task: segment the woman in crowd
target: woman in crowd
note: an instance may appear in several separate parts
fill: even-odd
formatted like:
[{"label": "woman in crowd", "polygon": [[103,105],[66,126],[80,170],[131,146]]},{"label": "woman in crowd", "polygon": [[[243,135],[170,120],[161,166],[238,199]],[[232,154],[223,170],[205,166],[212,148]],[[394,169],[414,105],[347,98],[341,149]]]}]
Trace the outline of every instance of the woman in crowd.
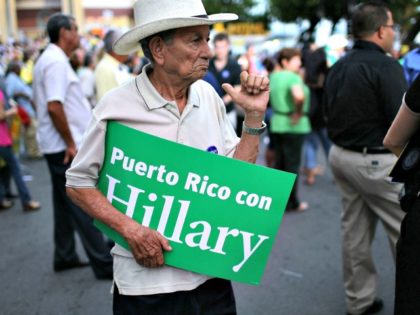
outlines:
[{"label": "woman in crowd", "polygon": [[306,176],[305,181],[306,184],[311,185],[315,183],[316,177],[321,171],[321,169],[317,161],[318,149],[320,142],[327,161],[331,143],[327,135],[326,124],[323,115],[322,105],[324,93],[323,85],[328,71],[326,55],[323,48],[316,48],[307,52],[304,59],[305,77],[305,82],[310,89],[310,104],[309,117],[312,131],[306,136],[304,144],[304,172]]},{"label": "woman in crowd", "polygon": [[[405,198],[411,198],[410,202],[402,202],[401,204],[407,213],[401,224],[401,230],[400,237],[397,243],[396,264],[395,314],[396,315],[407,315],[420,314],[420,206],[420,177],[419,148],[415,147],[411,152],[412,154],[405,154],[406,157],[402,167],[410,167],[410,174],[413,178],[413,182],[409,181],[405,183],[406,194]],[[384,145],[399,157],[410,138],[418,144],[420,135],[420,76],[418,76],[409,89],[403,98],[403,102],[398,113],[391,126],[384,140]]]},{"label": "woman in crowd", "polygon": [[[12,176],[17,187],[24,211],[31,211],[39,209],[41,205],[39,202],[32,200],[28,189],[23,179],[20,168],[19,163],[13,153],[12,148],[12,140],[6,119],[17,114],[17,110],[14,106],[6,110],[5,98],[2,90],[0,90],[0,156],[7,164],[10,170]],[[3,183],[0,181],[0,209],[5,209],[10,208],[13,204],[11,201],[5,198],[5,189]]]},{"label": "woman in crowd", "polygon": [[[270,76],[270,102],[273,112],[270,127],[273,136],[276,159],[275,168],[281,170],[293,173],[298,174],[300,166],[302,149],[305,135],[309,133],[311,129],[309,120],[307,114],[309,107],[309,89],[303,82],[302,78],[299,74],[301,66],[301,55],[299,50],[290,48],[286,48],[281,50],[278,56],[278,63],[281,69],[273,72]],[[305,202],[301,202],[298,197],[298,180],[297,178],[293,188],[287,205],[286,210],[291,211],[305,211],[309,205]]]}]

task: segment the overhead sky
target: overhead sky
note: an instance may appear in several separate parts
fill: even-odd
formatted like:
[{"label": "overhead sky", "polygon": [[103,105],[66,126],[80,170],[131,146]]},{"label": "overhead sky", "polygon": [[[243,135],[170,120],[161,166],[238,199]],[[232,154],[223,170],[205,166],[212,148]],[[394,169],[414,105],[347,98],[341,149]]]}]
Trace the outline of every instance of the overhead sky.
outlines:
[{"label": "overhead sky", "polygon": [[255,14],[260,14],[264,12],[268,4],[268,0],[257,0],[255,1],[259,4],[254,8],[253,7],[252,13]]}]

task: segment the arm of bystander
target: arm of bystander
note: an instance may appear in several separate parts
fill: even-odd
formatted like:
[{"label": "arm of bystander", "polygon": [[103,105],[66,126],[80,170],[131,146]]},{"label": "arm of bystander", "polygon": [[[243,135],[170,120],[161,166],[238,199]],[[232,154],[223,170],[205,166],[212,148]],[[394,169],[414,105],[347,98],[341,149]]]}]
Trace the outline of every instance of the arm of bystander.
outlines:
[{"label": "arm of bystander", "polygon": [[413,84],[412,84],[403,98],[403,101],[397,115],[394,120],[385,137],[383,142],[385,147],[391,150],[395,154],[399,156],[410,139],[420,127],[420,77],[419,75]]}]

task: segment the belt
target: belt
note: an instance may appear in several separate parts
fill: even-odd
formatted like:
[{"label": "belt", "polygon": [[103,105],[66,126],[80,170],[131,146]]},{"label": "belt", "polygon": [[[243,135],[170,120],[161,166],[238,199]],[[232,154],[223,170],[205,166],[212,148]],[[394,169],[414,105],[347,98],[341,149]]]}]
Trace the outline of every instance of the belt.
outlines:
[{"label": "belt", "polygon": [[[294,111],[287,112],[283,112],[275,110],[273,110],[274,113],[278,115],[290,116],[291,115],[295,113]],[[308,114],[306,113],[302,113],[303,116],[305,116]]]},{"label": "belt", "polygon": [[378,147],[357,146],[345,146],[347,147],[343,147],[343,149],[355,152],[366,154],[388,154],[392,152],[387,149],[388,148],[378,146]]}]

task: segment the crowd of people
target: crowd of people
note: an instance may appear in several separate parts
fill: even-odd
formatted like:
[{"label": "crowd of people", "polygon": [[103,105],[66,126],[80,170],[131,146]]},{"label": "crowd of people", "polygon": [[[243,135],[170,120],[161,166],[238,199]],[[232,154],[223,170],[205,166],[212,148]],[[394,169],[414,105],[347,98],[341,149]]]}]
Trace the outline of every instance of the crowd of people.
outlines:
[{"label": "crowd of people", "polygon": [[[136,27],[125,34],[110,28],[102,38],[89,35],[80,38],[75,19],[62,13],[51,16],[47,25],[48,38],[35,40],[28,44],[10,43],[0,46],[0,210],[13,207],[10,179],[14,179],[24,211],[38,210],[42,205],[32,198],[23,178],[19,159],[46,159],[53,185],[54,235],[54,268],[56,272],[87,266],[76,254],[74,232],[79,233],[95,276],[99,279],[114,279],[114,314],[134,314],[137,307],[157,314],[156,307],[164,314],[169,310],[185,314],[186,304],[199,295],[204,305],[216,291],[221,300],[211,306],[213,310],[235,314],[235,303],[230,282],[164,267],[162,252],[171,250],[168,242],[157,232],[143,227],[115,210],[96,188],[99,169],[103,162],[104,122],[115,119],[152,134],[177,140],[177,130],[163,132],[156,126],[176,117],[162,109],[162,117],[146,122],[147,109],[152,99],[176,104],[180,118],[189,104],[190,88],[211,104],[200,110],[210,128],[190,127],[190,146],[200,148],[209,135],[202,131],[220,129],[219,152],[250,162],[255,162],[260,135],[267,126],[266,166],[304,176],[304,180],[296,180],[286,207],[288,212],[301,212],[311,208],[299,193],[299,184],[315,185],[324,168],[318,160],[321,145],[342,197],[342,252],[347,314],[373,314],[383,308],[383,301],[377,296],[375,268],[371,256],[371,246],[377,222],[381,221],[387,232],[393,254],[397,259],[396,315],[415,314],[420,308],[416,294],[420,293],[418,286],[413,285],[406,289],[404,284],[419,267],[408,268],[407,258],[418,259],[411,251],[417,248],[399,234],[402,220],[418,221],[417,216],[409,214],[418,208],[417,202],[406,217],[399,205],[400,184],[390,183],[387,177],[396,158],[388,148],[398,155],[418,124],[418,83],[416,70],[418,50],[414,50],[399,62],[392,57],[395,29],[392,13],[383,3],[369,2],[357,7],[352,16],[353,46],[350,50],[348,40],[336,37],[328,47],[318,47],[313,43],[283,48],[273,56],[258,56],[252,43],[247,45],[245,55],[232,56],[229,35],[220,32],[212,37],[213,52],[208,46],[209,26],[218,21],[236,20],[235,15],[225,14],[213,19],[208,17],[199,0],[186,0],[186,12],[171,11],[172,1],[159,8],[151,0],[135,2]],[[110,244],[93,225],[93,217],[121,232],[131,246],[132,254],[116,244],[110,252]],[[398,129],[408,121],[413,125],[412,132],[399,137]],[[404,222],[406,234],[416,234],[411,222]],[[207,111],[220,113],[223,123],[212,119]],[[197,85],[201,78],[211,85]],[[134,114],[133,102],[141,105]],[[393,121],[393,125],[383,145],[384,138]],[[408,87],[412,85],[404,101],[403,96]],[[194,304],[188,312],[201,307]]]}]

